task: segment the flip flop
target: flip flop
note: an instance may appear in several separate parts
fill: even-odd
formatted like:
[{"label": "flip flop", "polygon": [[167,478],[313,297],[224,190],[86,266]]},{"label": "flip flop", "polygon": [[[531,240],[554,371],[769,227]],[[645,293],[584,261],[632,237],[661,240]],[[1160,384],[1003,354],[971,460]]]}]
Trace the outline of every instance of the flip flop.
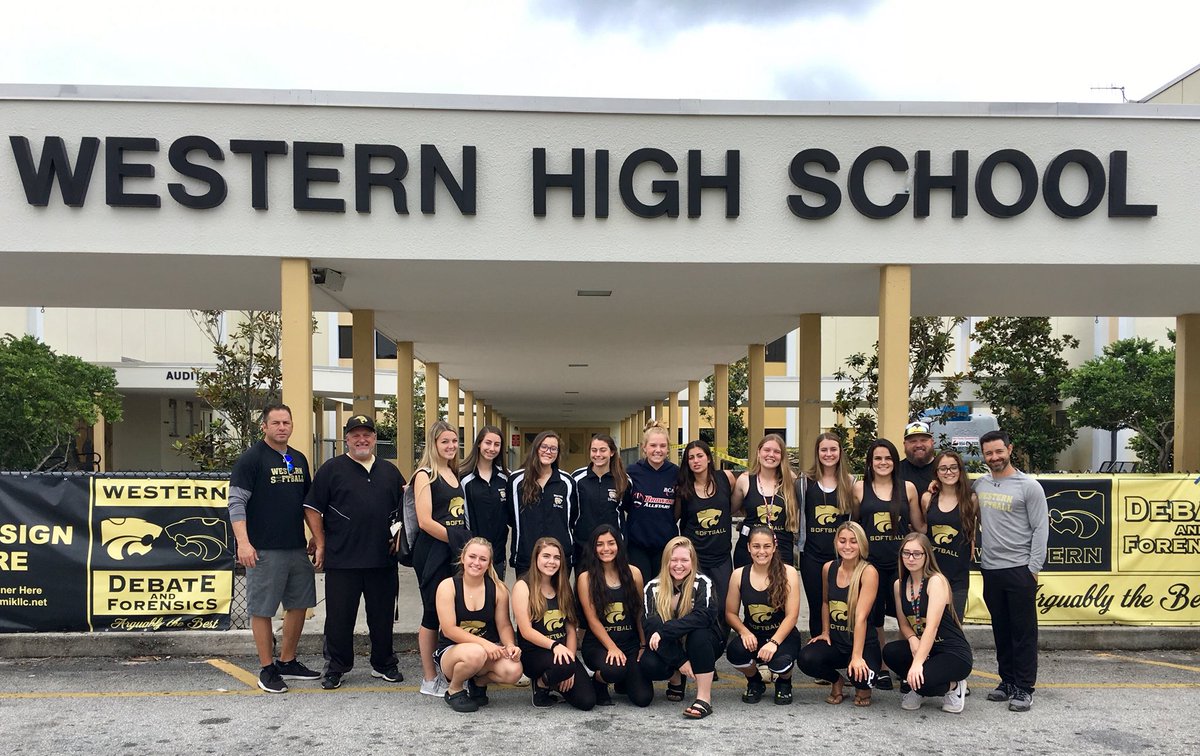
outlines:
[{"label": "flip flop", "polygon": [[705,718],[713,714],[713,708],[710,702],[705,701],[697,699],[683,711],[683,717],[696,720]]},{"label": "flip flop", "polygon": [[842,703],[844,699],[844,694],[840,693],[832,694],[825,698],[825,703],[832,705],[838,705]]},{"label": "flip flop", "polygon": [[870,691],[856,691],[854,702],[855,707],[868,707],[872,705],[872,699]]}]

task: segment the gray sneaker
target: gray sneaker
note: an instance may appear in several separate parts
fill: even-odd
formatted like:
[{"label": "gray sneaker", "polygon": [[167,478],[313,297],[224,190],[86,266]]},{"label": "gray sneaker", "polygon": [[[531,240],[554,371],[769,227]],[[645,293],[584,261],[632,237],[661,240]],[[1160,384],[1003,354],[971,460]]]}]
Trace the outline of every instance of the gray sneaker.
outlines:
[{"label": "gray sneaker", "polygon": [[908,711],[915,711],[920,709],[923,701],[923,696],[915,691],[910,689],[902,694],[901,703],[901,709]]},{"label": "gray sneaker", "polygon": [[1029,691],[1019,688],[1015,688],[1013,696],[1009,703],[1009,710],[1015,712],[1025,712],[1031,710],[1033,693]]},{"label": "gray sneaker", "polygon": [[949,713],[960,713],[964,710],[965,704],[965,696],[966,686],[965,681],[958,681],[956,687],[945,695],[943,701],[942,710]]},{"label": "gray sneaker", "polygon": [[1006,682],[1001,682],[996,688],[987,695],[987,701],[998,702],[1010,701],[1014,695],[1014,686]]}]

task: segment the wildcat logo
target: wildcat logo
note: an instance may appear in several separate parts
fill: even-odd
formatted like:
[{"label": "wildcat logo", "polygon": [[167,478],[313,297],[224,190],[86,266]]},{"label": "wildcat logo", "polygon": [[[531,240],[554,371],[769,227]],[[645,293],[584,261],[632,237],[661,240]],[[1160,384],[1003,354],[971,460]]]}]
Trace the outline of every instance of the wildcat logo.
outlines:
[{"label": "wildcat logo", "polygon": [[565,622],[565,616],[561,610],[555,609],[545,610],[542,618],[543,624],[547,631],[553,632],[563,629]]},{"label": "wildcat logo", "polygon": [[848,606],[846,602],[836,600],[832,600],[828,602],[831,621],[836,624],[845,625],[848,620]]},{"label": "wildcat logo", "polygon": [[109,557],[114,560],[123,561],[126,556],[148,554],[152,549],[152,542],[164,531],[160,526],[138,518],[129,517],[125,518],[114,518],[103,520],[100,525],[101,543],[105,546]]},{"label": "wildcat logo", "polygon": [[609,604],[605,608],[605,619],[606,623],[611,625],[626,621],[626,615],[623,603],[619,602],[614,602]]},{"label": "wildcat logo", "polygon": [[464,620],[459,623],[460,628],[476,636],[483,636],[486,628],[486,624],[484,621],[476,620]]},{"label": "wildcat logo", "polygon": [[563,504],[564,498],[561,494],[554,494],[553,499],[553,506],[556,508],[562,508]]},{"label": "wildcat logo", "polygon": [[935,524],[931,526],[932,534],[932,540],[935,544],[942,545],[950,544],[958,535],[959,531],[951,525]]},{"label": "wildcat logo", "polygon": [[607,495],[608,501],[612,502],[616,502],[618,500],[617,493],[616,489],[607,489]]},{"label": "wildcat logo", "polygon": [[502,503],[506,503],[507,499],[507,491],[503,488],[499,490],[499,496]]},{"label": "wildcat logo", "polygon": [[455,497],[451,499],[448,509],[450,517],[461,518],[464,512],[465,502],[464,497]]},{"label": "wildcat logo", "polygon": [[717,526],[721,517],[721,511],[718,509],[706,509],[696,512],[696,518],[701,528],[712,528]]},{"label": "wildcat logo", "polygon": [[814,509],[815,519],[818,524],[825,525],[830,525],[834,523],[838,516],[838,511],[835,506],[827,505],[817,505]]},{"label": "wildcat logo", "polygon": [[873,515],[873,525],[877,533],[892,533],[892,522],[890,512],[878,512]]},{"label": "wildcat logo", "polygon": [[748,614],[752,622],[760,625],[766,623],[771,619],[775,612],[774,608],[768,605],[758,604],[749,604],[746,608]]},{"label": "wildcat logo", "polygon": [[206,562],[214,561],[220,558],[226,551],[229,540],[226,521],[219,518],[189,517],[165,526],[165,534],[171,539],[176,551],[181,555],[195,557]]},{"label": "wildcat logo", "polygon": [[764,504],[757,507],[757,513],[759,522],[766,523],[772,523],[780,518],[783,510],[780,505],[770,504]]},{"label": "wildcat logo", "polygon": [[[1065,535],[1072,535],[1082,540],[1092,539],[1099,531],[1104,521],[1100,516],[1089,511],[1078,509],[1065,510],[1052,508],[1049,511],[1049,525],[1055,532]],[[1087,491],[1076,491],[1068,492],[1064,491],[1054,495],[1051,499],[1061,495],[1069,493],[1077,495],[1079,499],[1091,498],[1085,494],[1094,495],[1099,492]]]}]

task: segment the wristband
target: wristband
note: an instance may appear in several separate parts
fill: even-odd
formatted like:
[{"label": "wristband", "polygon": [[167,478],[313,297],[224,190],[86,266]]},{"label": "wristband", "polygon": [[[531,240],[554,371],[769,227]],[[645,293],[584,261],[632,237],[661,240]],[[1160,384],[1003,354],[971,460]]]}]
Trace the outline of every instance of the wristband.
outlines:
[{"label": "wristband", "polygon": [[552,640],[552,645],[550,648],[551,652],[552,651],[557,647],[561,646],[562,645],[560,641],[554,640],[553,642]]},{"label": "wristband", "polygon": [[774,638],[771,638],[764,642],[764,646],[768,643],[770,643],[775,644],[778,648],[779,644]]}]

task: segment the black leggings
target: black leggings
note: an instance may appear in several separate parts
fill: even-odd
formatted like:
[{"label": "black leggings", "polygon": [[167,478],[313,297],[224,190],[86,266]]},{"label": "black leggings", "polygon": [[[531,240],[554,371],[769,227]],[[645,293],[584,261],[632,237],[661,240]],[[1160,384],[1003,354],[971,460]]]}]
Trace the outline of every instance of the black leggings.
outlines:
[{"label": "black leggings", "polygon": [[630,543],[627,550],[629,564],[638,567],[642,574],[643,583],[647,583],[654,578],[658,576],[661,566],[662,553],[664,546],[652,547],[637,545]]},{"label": "black leggings", "polygon": [[[522,645],[521,660],[525,675],[535,682],[544,677],[548,686],[557,691],[575,708],[584,711],[591,710],[595,705],[595,691],[587,673],[578,659],[565,664],[556,663],[552,650],[530,645]],[[572,687],[564,692],[558,690],[558,685],[573,676],[574,680]]]},{"label": "black leggings", "polygon": [[[767,666],[775,675],[786,675],[790,673],[801,646],[801,637],[799,632],[793,629],[779,645]],[[726,656],[728,660],[735,668],[746,669],[754,665],[757,660],[757,654],[751,654],[745,647],[740,636],[734,633],[726,649]],[[758,637],[758,648],[762,649],[763,645],[771,636],[765,633]]]},{"label": "black leggings", "polygon": [[716,660],[720,655],[723,644],[715,627],[709,627],[690,632],[682,639],[661,639],[657,651],[647,648],[640,663],[644,674],[650,680],[666,680],[673,676],[683,664],[690,661],[693,673],[697,675],[714,672]]},{"label": "black leggings", "polygon": [[799,563],[799,572],[807,602],[809,610],[809,627],[810,637],[816,637],[823,632],[822,614],[823,592],[822,574],[824,565],[828,560],[819,560],[811,556],[806,552],[802,552]]},{"label": "black leggings", "polygon": [[727,595],[733,567],[731,558],[726,558],[723,562],[713,565],[707,565],[701,564],[701,571],[713,581],[713,597],[718,609],[718,626],[723,629],[727,627],[725,619],[725,600]]},{"label": "black leggings", "polygon": [[607,652],[603,645],[586,646],[582,651],[583,664],[590,673],[599,673],[602,683],[623,684],[626,694],[631,702],[640,707],[646,707],[652,702],[654,695],[653,685],[645,675],[637,658],[638,649],[636,647],[621,649],[627,656],[625,665],[611,665],[606,660]]},{"label": "black leggings", "polygon": [[[841,650],[822,640],[806,644],[801,650],[796,664],[804,674],[817,679],[834,682],[840,679],[839,670],[846,668],[851,659],[851,649]],[[867,628],[868,636],[864,645],[863,658],[872,673],[870,682],[847,678],[856,689],[865,690],[872,687],[873,677],[878,676],[881,666],[881,653],[873,628]]]},{"label": "black leggings", "polygon": [[[951,653],[939,653],[936,644],[923,664],[924,682],[922,687],[915,689],[918,694],[929,697],[944,696],[949,690],[950,682],[965,680],[972,671],[972,661]],[[887,643],[883,649],[883,655],[888,667],[896,672],[902,680],[906,678],[913,661],[913,655],[908,641],[903,639]]]}]

